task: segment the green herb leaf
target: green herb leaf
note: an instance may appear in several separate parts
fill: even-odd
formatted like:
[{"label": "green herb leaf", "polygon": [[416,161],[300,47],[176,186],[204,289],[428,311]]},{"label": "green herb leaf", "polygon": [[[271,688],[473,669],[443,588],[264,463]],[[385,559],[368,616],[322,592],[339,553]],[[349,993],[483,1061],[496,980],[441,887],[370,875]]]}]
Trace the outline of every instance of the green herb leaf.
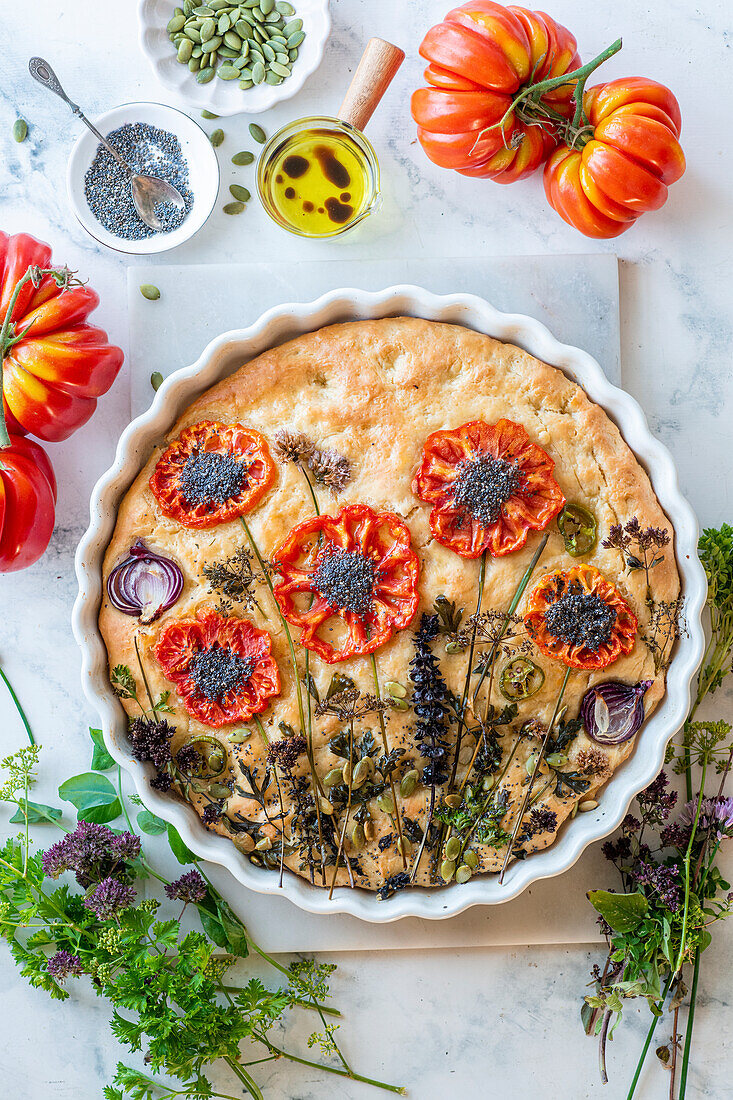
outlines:
[{"label": "green herb leaf", "polygon": [[591,904],[615,932],[626,933],[635,930],[646,915],[648,910],[648,903],[646,897],[640,892],[625,894],[614,893],[603,890],[588,891],[587,896]]},{"label": "green herb leaf", "polygon": [[10,819],[10,823],[26,825],[26,819],[29,824],[53,823],[61,819],[63,811],[59,808],[38,803],[25,799],[21,799],[19,807]]},{"label": "green herb leaf", "polygon": [[168,824],[166,829],[168,842],[171,849],[178,862],[184,865],[192,863],[196,861],[196,857],[184,843],[177,831],[172,825]]},{"label": "green herb leaf", "polygon": [[98,729],[94,729],[90,727],[89,732],[91,738],[94,744],[91,766],[92,770],[97,771],[105,771],[110,769],[115,766],[115,762],[113,758],[109,753],[104,742],[102,731]]},{"label": "green herb leaf", "polygon": [[63,800],[71,802],[77,810],[78,819],[100,824],[107,823],[117,818],[122,811],[115,789],[110,781],[103,775],[93,772],[87,772],[68,779],[59,788],[58,793]]},{"label": "green herb leaf", "polygon": [[167,827],[166,823],[145,808],[138,813],[136,820],[141,831],[149,835],[160,835],[166,831]]}]

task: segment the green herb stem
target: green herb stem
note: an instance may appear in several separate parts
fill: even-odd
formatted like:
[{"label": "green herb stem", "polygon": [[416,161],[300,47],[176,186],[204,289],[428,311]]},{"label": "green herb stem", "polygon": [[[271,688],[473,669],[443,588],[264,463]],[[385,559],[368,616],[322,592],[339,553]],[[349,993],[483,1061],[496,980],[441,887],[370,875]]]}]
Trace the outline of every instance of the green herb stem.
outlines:
[{"label": "green herb stem", "polygon": [[[395,811],[396,824],[399,840],[399,845],[403,868],[407,868],[407,864],[400,812],[398,804],[393,774],[390,770],[389,780],[391,795]],[[381,696],[379,678],[375,657],[373,652],[370,656],[376,699],[381,702]],[[382,743],[385,755],[389,753],[385,721],[381,708],[378,713]]]},{"label": "green herb stem", "polygon": [[303,1058],[279,1048],[270,1042],[265,1036],[261,1039],[274,1054],[294,1062],[338,1076],[362,1082],[383,1090],[402,1095],[406,1095],[406,1089],[402,1086],[395,1086],[364,1076],[353,1071],[349,1072],[345,1070],[329,1066]]},{"label": "green herb stem", "polygon": [[[5,684],[26,731],[30,744],[34,745],[36,744],[30,724],[18,697],[12,685],[0,664],[0,677]],[[0,396],[2,393],[1,376],[0,378]],[[0,438],[0,449],[3,445]]]},{"label": "green herb stem", "polygon": [[455,785],[467,705],[472,674],[477,628],[477,621],[481,611],[486,574],[487,552],[485,549],[481,556],[478,581],[478,590],[476,608],[469,646],[467,667],[456,736],[456,743],[448,789],[453,790]]},{"label": "green herb stem", "polygon": [[639,1059],[634,1074],[626,1100],[632,1100],[654,1034],[659,1021],[662,1015],[662,1011],[665,1001],[673,980],[674,976],[671,972],[664,987],[659,1005],[659,1014],[653,1014],[652,1020],[648,1029],[644,1045]]},{"label": "green herb stem", "polygon": [[685,1038],[681,1068],[678,1100],[685,1100],[693,1031],[701,960],[699,949],[695,958],[692,983],[690,993],[690,1000]]}]

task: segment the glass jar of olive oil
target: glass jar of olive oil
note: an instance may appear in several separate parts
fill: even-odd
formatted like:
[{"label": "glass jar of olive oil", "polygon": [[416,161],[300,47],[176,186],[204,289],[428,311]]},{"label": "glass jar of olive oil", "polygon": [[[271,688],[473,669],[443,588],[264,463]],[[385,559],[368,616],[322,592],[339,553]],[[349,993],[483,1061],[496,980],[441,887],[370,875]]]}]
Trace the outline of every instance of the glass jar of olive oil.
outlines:
[{"label": "glass jar of olive oil", "polygon": [[379,206],[379,167],[375,151],[363,134],[345,121],[329,116],[315,116],[298,120],[283,128],[271,138],[263,150],[258,164],[257,185],[264,208],[278,224],[292,233],[312,238],[328,238],[347,232]]}]

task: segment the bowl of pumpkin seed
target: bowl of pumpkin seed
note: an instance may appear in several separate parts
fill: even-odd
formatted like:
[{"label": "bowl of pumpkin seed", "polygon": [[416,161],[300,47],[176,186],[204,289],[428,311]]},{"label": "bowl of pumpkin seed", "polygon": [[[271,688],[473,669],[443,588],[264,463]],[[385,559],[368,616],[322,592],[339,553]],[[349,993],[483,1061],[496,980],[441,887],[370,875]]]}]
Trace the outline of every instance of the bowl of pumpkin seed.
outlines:
[{"label": "bowl of pumpkin seed", "polygon": [[224,116],[240,113],[258,114],[295,95],[320,64],[331,25],[328,0],[179,0],[139,0],[140,44],[160,82],[188,104]]}]

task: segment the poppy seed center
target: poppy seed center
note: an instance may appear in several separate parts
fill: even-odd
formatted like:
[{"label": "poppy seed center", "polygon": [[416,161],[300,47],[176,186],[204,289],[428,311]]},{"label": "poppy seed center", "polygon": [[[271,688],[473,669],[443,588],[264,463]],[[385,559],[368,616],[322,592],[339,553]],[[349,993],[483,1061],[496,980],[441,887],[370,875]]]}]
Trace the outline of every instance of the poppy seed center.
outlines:
[{"label": "poppy seed center", "polygon": [[324,553],[312,578],[313,586],[316,592],[325,598],[331,606],[361,614],[371,611],[373,600],[373,588],[375,577],[375,565],[372,559],[358,551],[353,551],[337,548]]},{"label": "poppy seed center", "polygon": [[495,523],[499,516],[503,505],[520,487],[520,472],[514,463],[485,454],[478,457],[464,460],[458,465],[458,475],[452,486],[453,501],[456,506],[464,509],[484,526]]},{"label": "poppy seed center", "polygon": [[227,694],[236,692],[251,676],[256,663],[255,659],[245,659],[228,647],[222,647],[216,642],[212,647],[198,651],[192,658],[189,665],[189,673],[198,691],[211,701],[221,701]]},{"label": "poppy seed center", "polygon": [[180,475],[180,489],[183,497],[187,503],[194,506],[209,503],[223,504],[239,494],[246,479],[246,467],[232,455],[213,452],[195,452],[189,455]]},{"label": "poppy seed center", "polygon": [[585,593],[568,593],[554,602],[544,611],[544,620],[548,631],[556,639],[569,645],[586,648],[594,652],[610,639],[617,616],[616,610],[608,605],[597,595]]}]

